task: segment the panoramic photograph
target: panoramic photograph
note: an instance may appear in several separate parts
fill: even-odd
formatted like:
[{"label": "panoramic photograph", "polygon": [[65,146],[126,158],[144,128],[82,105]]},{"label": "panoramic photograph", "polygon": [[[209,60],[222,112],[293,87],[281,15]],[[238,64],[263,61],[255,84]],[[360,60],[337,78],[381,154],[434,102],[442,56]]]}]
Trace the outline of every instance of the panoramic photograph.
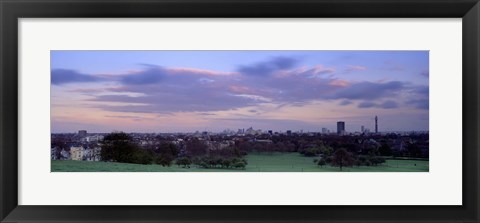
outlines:
[{"label": "panoramic photograph", "polygon": [[330,51],[318,50],[224,50],[220,51],[198,50],[169,51],[163,50],[139,51],[107,50],[52,50],[50,54],[51,90],[51,172],[315,172],[429,172],[429,51],[347,50]]}]

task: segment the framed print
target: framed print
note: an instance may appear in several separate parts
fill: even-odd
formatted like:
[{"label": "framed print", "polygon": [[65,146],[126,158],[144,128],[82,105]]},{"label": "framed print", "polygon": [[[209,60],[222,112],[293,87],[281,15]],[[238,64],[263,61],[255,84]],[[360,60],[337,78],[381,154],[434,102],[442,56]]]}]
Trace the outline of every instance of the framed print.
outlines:
[{"label": "framed print", "polygon": [[139,222],[232,221],[259,222],[297,221],[302,222],[374,221],[385,222],[478,222],[479,185],[478,120],[478,43],[479,1],[316,1],[161,1],[93,1],[83,0],[39,1],[2,1],[1,102],[1,193],[0,214],[2,222],[101,221]]}]

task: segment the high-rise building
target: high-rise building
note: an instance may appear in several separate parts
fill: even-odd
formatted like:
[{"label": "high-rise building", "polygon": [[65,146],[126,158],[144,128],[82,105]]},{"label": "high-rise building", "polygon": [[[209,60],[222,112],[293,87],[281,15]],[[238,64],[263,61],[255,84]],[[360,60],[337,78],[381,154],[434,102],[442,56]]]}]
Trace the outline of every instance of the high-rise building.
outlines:
[{"label": "high-rise building", "polygon": [[337,134],[344,134],[345,132],[345,123],[344,121],[340,121],[338,122],[337,123]]},{"label": "high-rise building", "polygon": [[87,135],[87,131],[85,130],[79,130],[78,132],[78,136],[81,137],[86,137]]},{"label": "high-rise building", "polygon": [[379,117],[375,116],[375,133],[378,133],[378,118]]},{"label": "high-rise building", "polygon": [[328,133],[328,129],[326,128],[322,128],[322,132],[323,134],[327,134]]},{"label": "high-rise building", "polygon": [[365,129],[363,125],[361,127],[361,133],[364,133]]}]

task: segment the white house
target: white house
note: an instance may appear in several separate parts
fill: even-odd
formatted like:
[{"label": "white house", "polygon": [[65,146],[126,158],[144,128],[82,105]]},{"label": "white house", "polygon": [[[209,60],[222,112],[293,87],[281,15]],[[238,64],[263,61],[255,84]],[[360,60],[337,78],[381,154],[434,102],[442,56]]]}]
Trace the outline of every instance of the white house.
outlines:
[{"label": "white house", "polygon": [[70,149],[70,154],[71,160],[83,160],[84,150],[85,149],[81,146],[77,147],[73,147],[73,145]]}]

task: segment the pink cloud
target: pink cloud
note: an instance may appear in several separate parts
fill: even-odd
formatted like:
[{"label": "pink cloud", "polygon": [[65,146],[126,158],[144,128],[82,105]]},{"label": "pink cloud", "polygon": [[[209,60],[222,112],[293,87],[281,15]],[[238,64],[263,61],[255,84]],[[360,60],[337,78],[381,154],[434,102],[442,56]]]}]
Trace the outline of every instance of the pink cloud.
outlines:
[{"label": "pink cloud", "polygon": [[183,73],[196,74],[203,75],[216,76],[221,75],[219,76],[228,75],[235,75],[239,73],[235,72],[226,72],[209,70],[193,68],[179,67],[175,68],[168,68],[167,71],[174,73]]},{"label": "pink cloud", "polygon": [[331,81],[330,81],[328,85],[336,87],[347,87],[351,85],[350,82],[349,82],[345,80],[336,79]]},{"label": "pink cloud", "polygon": [[332,73],[336,71],[334,68],[327,68],[322,65],[317,65],[311,69],[311,72],[316,75],[317,74],[327,74]]},{"label": "pink cloud", "polygon": [[330,74],[335,72],[336,70],[335,68],[331,68],[325,67],[322,65],[318,65],[311,67],[307,67],[305,66],[291,70],[279,71],[277,74],[278,77],[285,77],[295,75],[302,75],[307,76],[314,77],[325,74]]},{"label": "pink cloud", "polygon": [[356,71],[363,71],[367,70],[367,67],[356,65],[354,66],[349,66],[345,71],[348,73]]},{"label": "pink cloud", "polygon": [[239,94],[256,94],[257,92],[255,90],[245,86],[235,85],[231,85],[229,88],[229,89],[232,93]]},{"label": "pink cloud", "polygon": [[104,89],[96,88],[80,88],[76,89],[68,90],[68,92],[81,93],[98,93],[106,91]]}]

